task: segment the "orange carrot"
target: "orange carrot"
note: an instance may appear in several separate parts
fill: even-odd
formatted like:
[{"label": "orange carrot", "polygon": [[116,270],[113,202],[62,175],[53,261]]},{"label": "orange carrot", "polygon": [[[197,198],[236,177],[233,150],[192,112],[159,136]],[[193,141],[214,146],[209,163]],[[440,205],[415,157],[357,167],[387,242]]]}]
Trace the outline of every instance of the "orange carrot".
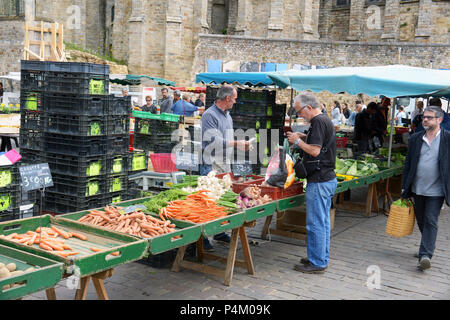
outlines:
[{"label": "orange carrot", "polygon": [[119,254],[119,252],[112,252],[111,255],[116,256],[120,255]]},{"label": "orange carrot", "polygon": [[87,237],[81,234],[73,232],[71,232],[72,236],[80,239],[86,241],[87,239]]}]

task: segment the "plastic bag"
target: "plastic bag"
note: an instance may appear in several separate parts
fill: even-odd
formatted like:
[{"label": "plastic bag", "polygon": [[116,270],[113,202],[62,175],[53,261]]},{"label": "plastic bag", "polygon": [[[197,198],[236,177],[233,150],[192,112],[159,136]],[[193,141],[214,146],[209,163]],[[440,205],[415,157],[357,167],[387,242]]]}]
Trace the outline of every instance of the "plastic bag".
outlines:
[{"label": "plastic bag", "polygon": [[286,152],[283,148],[279,148],[277,152],[271,159],[268,166],[266,173],[265,180],[269,185],[279,187],[285,189],[289,187],[293,184],[295,180],[294,163],[290,155],[286,154]]}]

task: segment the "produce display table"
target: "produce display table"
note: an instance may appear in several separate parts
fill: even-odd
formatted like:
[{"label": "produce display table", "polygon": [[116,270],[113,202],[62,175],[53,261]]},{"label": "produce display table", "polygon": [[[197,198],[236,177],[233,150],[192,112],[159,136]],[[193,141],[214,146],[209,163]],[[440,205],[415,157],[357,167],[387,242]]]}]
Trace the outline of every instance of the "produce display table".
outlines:
[{"label": "produce display table", "polygon": [[[74,300],[85,300],[88,288],[89,280],[92,279],[99,300],[109,300],[106,290],[102,281],[107,278],[112,276],[114,272],[114,269],[110,269],[105,271],[95,274],[89,276],[83,277],[79,279],[80,283],[80,288],[77,289]],[[48,300],[56,300],[56,295],[54,287],[46,290],[46,295]],[[67,274],[64,278],[68,278]]]},{"label": "produce display table", "polygon": [[[183,268],[211,275],[218,276],[224,279],[224,285],[230,286],[231,284],[233,274],[235,265],[247,269],[248,273],[253,275],[255,272],[247,236],[245,228],[248,227],[254,227],[256,223],[254,222],[246,222],[242,225],[231,230],[231,238],[227,257],[223,257],[203,251],[203,238],[200,238],[197,242],[197,254],[198,262],[193,262],[184,260],[184,256],[186,251],[187,245],[179,249],[171,270],[178,273]],[[217,260],[226,264],[225,270],[203,264],[203,259]],[[240,238],[245,260],[243,261],[236,259],[236,253],[238,245],[238,237]]]}]

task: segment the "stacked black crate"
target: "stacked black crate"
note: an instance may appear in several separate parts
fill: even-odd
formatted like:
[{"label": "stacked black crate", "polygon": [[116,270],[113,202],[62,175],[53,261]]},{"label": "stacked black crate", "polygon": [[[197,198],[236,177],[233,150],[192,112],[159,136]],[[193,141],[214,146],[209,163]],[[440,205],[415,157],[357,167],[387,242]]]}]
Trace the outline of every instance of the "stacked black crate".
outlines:
[{"label": "stacked black crate", "polygon": [[[33,152],[29,131],[35,127],[29,128],[38,120],[35,150],[39,150],[39,157],[25,149],[25,161],[30,163],[47,162],[51,170],[54,186],[47,190],[43,206],[44,212],[63,213],[99,207],[114,201],[122,200],[121,196],[126,194],[128,183],[127,165],[128,161],[130,102],[129,98],[121,99],[107,95],[109,83],[109,66],[80,63],[38,62],[22,61],[22,80],[26,89],[32,89],[31,96],[27,91],[23,99],[28,99],[37,95],[38,99],[24,102],[37,110],[37,120],[28,115],[25,119],[28,124],[23,128],[29,132],[21,132],[21,142]],[[119,156],[123,158],[122,169],[119,165]]]},{"label": "stacked black crate", "polygon": [[[261,169],[267,167],[271,156],[278,146],[283,144],[283,129],[286,111],[286,104],[280,105],[276,104],[276,92],[268,90],[238,89],[238,97],[236,103],[233,107],[230,114],[233,119],[234,130],[241,129],[245,132],[249,129],[255,129],[256,137],[257,153],[256,162],[253,166],[254,173],[261,174]],[[247,152],[246,161],[251,159]]]},{"label": "stacked black crate", "polygon": [[18,170],[17,165],[13,165],[9,166],[1,166],[0,169],[0,222],[3,221],[12,220],[20,218],[20,183]]}]

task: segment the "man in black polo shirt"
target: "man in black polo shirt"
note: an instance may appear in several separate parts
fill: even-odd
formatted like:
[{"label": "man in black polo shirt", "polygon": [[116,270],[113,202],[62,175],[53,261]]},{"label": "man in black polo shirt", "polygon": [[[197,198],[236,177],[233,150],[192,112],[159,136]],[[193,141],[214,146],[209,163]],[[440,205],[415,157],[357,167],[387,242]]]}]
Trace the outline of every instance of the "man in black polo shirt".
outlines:
[{"label": "man in black polo shirt", "polygon": [[301,264],[293,266],[295,270],[306,273],[323,273],[327,267],[329,262],[330,230],[330,214],[331,202],[337,186],[335,170],[336,148],[336,140],[334,126],[331,120],[322,112],[316,97],[311,92],[301,92],[294,100],[294,105],[298,114],[311,124],[308,134],[288,132],[289,142],[294,144],[301,148],[305,155],[304,162],[307,168],[306,207],[307,251],[307,257],[300,260]]}]

